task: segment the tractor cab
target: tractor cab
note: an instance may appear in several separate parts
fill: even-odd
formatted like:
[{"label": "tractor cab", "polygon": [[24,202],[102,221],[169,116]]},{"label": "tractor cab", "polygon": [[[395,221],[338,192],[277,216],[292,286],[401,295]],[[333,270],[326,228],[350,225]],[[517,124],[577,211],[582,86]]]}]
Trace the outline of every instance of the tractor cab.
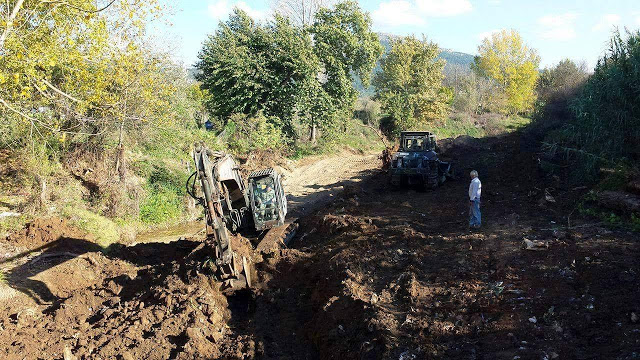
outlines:
[{"label": "tractor cab", "polygon": [[256,231],[261,231],[278,226],[282,226],[287,212],[287,206],[286,199],[281,182],[281,176],[272,168],[251,173],[248,180],[249,196],[249,200],[252,211]]},{"label": "tractor cab", "polygon": [[429,132],[402,132],[401,135],[400,151],[407,152],[413,152],[436,151],[436,136]]},{"label": "tractor cab", "polygon": [[451,164],[440,160],[437,153],[438,149],[435,134],[425,131],[406,131],[400,133],[400,139],[399,150],[392,155],[390,171],[390,180],[392,184],[399,185],[403,184],[416,185],[422,185],[433,189],[444,183],[446,179],[452,177]]}]

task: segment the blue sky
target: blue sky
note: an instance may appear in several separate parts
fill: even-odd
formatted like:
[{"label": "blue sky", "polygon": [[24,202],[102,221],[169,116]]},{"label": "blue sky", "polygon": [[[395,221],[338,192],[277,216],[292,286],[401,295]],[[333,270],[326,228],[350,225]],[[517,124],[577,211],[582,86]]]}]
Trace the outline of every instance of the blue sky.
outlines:
[{"label": "blue sky", "polygon": [[[493,32],[502,29],[516,29],[529,45],[539,51],[543,66],[553,65],[564,58],[570,58],[577,61],[585,61],[592,68],[605,48],[614,26],[640,29],[640,1],[633,0],[431,0],[360,0],[360,6],[372,15],[374,31],[403,35],[409,34],[424,35],[444,48],[474,54],[482,39]],[[174,53],[174,57],[188,66],[197,60],[197,55],[206,36],[214,32],[219,21],[227,19],[231,10],[237,6],[247,11],[253,17],[267,22],[271,15],[271,0],[165,0],[172,9],[167,17],[170,25],[154,27],[153,31],[158,39],[163,39],[160,44],[175,44],[169,50]]]}]

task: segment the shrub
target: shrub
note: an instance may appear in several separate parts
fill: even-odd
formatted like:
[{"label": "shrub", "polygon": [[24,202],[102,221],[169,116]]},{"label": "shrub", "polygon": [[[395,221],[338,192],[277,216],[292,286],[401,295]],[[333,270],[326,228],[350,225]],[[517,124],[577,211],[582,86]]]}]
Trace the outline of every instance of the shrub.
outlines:
[{"label": "shrub", "polygon": [[640,85],[640,32],[628,33],[625,40],[617,31],[610,40],[610,48],[603,58],[599,60],[594,72],[587,82],[583,91],[573,105],[575,120],[566,128],[564,133],[569,143],[576,145],[585,151],[607,158],[622,158],[626,157],[636,159],[640,156],[640,103],[637,96]]},{"label": "shrub", "polygon": [[224,133],[227,139],[229,149],[238,154],[243,154],[255,150],[265,150],[269,149],[276,150],[282,150],[286,144],[285,137],[281,129],[280,119],[273,117],[267,117],[262,114],[252,117],[247,116],[240,114],[234,114],[229,120],[225,128]]},{"label": "shrub", "polygon": [[570,103],[579,93],[589,76],[585,63],[577,64],[571,60],[567,59],[562,61],[552,68],[547,68],[542,71],[539,78],[536,90],[538,94],[538,100],[535,107],[534,118],[535,123],[546,128],[556,126],[563,123],[570,119],[572,115]]},{"label": "shrub", "polygon": [[140,208],[140,217],[143,222],[149,224],[159,224],[171,222],[179,219],[182,214],[184,208],[182,198],[175,192],[162,187],[152,190],[147,198],[143,202]]},{"label": "shrub", "polygon": [[174,222],[180,218],[185,211],[185,207],[183,203],[184,193],[184,188],[186,180],[186,174],[175,173],[164,167],[159,166],[155,166],[148,179],[147,190],[147,196],[142,203],[140,207],[140,218],[144,223],[151,224],[158,224]]}]

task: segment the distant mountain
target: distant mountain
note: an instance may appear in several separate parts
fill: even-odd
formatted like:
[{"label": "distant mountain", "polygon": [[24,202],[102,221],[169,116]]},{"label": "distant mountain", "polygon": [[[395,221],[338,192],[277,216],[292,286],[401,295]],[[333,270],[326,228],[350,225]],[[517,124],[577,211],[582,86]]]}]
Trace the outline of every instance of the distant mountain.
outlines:
[{"label": "distant mountain", "polygon": [[[446,66],[451,67],[459,67],[467,69],[472,64],[474,60],[474,56],[470,54],[459,52],[453,50],[447,49],[442,49],[439,58],[443,59],[447,62]],[[391,48],[391,40],[399,38],[399,36],[385,33],[378,33],[380,41],[384,48],[383,58]],[[447,72],[447,69],[444,70]]]},{"label": "distant mountain", "polygon": [[447,67],[456,67],[463,68],[469,70],[471,66],[474,61],[474,56],[470,54],[455,51],[447,49],[443,49],[439,57],[440,58],[446,61],[445,69],[445,73],[447,73]]},{"label": "distant mountain", "polygon": [[[465,72],[470,71],[470,67],[474,60],[474,56],[470,54],[455,51],[447,49],[442,49],[439,58],[446,61],[444,72],[445,76],[456,73]],[[382,57],[384,57],[391,48],[391,41],[399,36],[385,33],[379,33],[378,35],[381,43],[384,47],[384,51]],[[375,93],[375,89],[371,86],[364,88],[360,80],[355,78],[354,83],[356,88],[361,96],[371,96]],[[380,64],[378,63],[373,72],[372,78],[377,73],[381,71]]]}]

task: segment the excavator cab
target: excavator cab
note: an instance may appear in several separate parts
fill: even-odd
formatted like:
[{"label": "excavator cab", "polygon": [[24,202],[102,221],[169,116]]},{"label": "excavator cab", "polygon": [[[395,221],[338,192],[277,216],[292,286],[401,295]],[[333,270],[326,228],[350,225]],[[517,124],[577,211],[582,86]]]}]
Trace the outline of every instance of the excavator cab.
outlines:
[{"label": "excavator cab", "polygon": [[274,169],[267,169],[251,173],[248,180],[249,196],[249,201],[253,216],[254,223],[256,231],[263,231],[274,227],[283,225],[287,211],[287,206],[285,194],[281,182],[281,177]]}]

